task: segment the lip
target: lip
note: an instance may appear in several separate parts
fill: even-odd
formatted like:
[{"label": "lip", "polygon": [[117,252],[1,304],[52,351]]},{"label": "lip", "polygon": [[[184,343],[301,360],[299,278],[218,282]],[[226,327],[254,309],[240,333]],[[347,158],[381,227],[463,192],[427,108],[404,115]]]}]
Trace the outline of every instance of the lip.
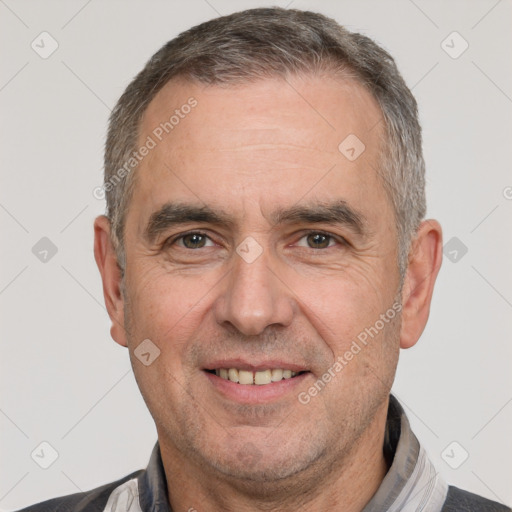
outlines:
[{"label": "lip", "polygon": [[[249,404],[254,405],[259,404],[263,404],[280,400],[293,393],[296,397],[298,388],[311,373],[307,371],[294,377],[263,385],[244,385],[230,381],[204,370],[202,372],[216,391],[229,400],[243,404]],[[252,371],[257,371],[254,366],[245,366]],[[265,369],[270,367],[259,366],[260,369]],[[283,369],[293,369],[288,366]],[[231,366],[232,369],[238,366]],[[295,371],[305,371],[300,369]],[[274,368],[282,368],[277,366]]]}]

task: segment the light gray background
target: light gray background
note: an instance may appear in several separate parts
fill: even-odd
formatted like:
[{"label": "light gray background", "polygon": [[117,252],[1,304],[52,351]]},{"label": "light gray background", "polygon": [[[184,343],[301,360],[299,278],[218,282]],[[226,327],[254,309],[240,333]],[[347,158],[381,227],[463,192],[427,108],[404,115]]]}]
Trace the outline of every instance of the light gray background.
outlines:
[{"label": "light gray background", "polygon": [[[2,183],[0,194],[1,263],[0,268],[1,343],[0,454],[0,509],[11,510],[47,498],[89,489],[146,466],[157,433],[135,383],[126,350],[111,341],[99,275],[92,256],[93,217],[104,212],[104,204],[91,193],[102,182],[102,155],[108,112],[133,76],[162,44],[196,23],[243,8],[270,5],[260,1],[194,0],[178,1],[41,1],[0,0],[0,42],[4,49],[0,72]],[[402,353],[394,391],[406,409],[415,432],[440,471],[449,482],[512,505],[512,345],[510,337],[512,310],[512,203],[511,144],[512,138],[511,1],[311,1],[274,1],[275,5],[317,10],[336,18],[340,23],[371,36],[391,52],[420,103],[428,171],[429,216],[441,220],[446,242],[456,236],[469,251],[455,263],[445,256],[434,299],[429,325],[417,346]],[[60,457],[47,469],[40,468],[29,454],[45,440],[56,449]],[[48,59],[42,59],[30,46],[42,31],[48,31],[60,46]],[[455,30],[470,44],[468,50],[454,60],[440,45]],[[31,249],[45,235],[59,248],[57,254],[43,264]],[[465,448],[470,456],[458,469],[452,469],[440,455],[453,440],[460,444],[449,454],[456,460]],[[461,42],[447,42],[456,49]]]}]

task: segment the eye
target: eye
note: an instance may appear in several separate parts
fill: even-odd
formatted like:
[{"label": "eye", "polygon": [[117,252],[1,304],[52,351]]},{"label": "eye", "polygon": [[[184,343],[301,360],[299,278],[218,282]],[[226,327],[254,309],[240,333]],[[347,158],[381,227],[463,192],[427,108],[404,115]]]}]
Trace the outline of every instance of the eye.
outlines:
[{"label": "eye", "polygon": [[[297,245],[301,247],[306,247],[314,249],[325,249],[330,247],[336,243],[334,236],[327,233],[316,231],[311,231],[302,237]],[[305,243],[301,243],[304,239]]]},{"label": "eye", "polygon": [[170,241],[169,245],[179,244],[177,245],[189,249],[199,249],[207,246],[207,242],[209,247],[215,245],[206,234],[199,232],[191,232],[179,236]]}]

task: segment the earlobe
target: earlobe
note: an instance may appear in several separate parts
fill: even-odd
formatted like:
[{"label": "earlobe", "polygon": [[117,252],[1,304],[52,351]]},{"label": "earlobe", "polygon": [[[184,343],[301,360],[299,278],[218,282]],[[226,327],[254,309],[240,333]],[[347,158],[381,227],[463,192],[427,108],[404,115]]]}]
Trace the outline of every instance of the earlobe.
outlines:
[{"label": "earlobe", "polygon": [[418,229],[416,238],[412,241],[409,257],[409,263],[404,282],[402,294],[402,325],[400,337],[400,347],[404,349],[414,346],[421,335],[428,320],[434,285],[442,262],[442,228],[436,220],[426,220],[421,223]]},{"label": "earlobe", "polygon": [[121,287],[122,275],[117,260],[117,256],[111,240],[110,231],[110,221],[103,215],[96,218],[94,224],[94,254],[96,262],[102,278],[104,299],[109,316],[112,322],[111,331],[112,338],[119,344],[123,346],[127,346],[126,333],[124,326],[124,300],[121,291]]}]

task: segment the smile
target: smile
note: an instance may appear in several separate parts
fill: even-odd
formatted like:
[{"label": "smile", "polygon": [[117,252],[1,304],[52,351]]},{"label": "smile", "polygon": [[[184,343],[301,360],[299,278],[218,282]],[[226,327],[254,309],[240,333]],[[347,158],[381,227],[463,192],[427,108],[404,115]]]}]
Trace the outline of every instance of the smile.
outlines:
[{"label": "smile", "polygon": [[233,368],[220,368],[210,372],[221,378],[236,383],[244,385],[266,385],[286,379],[290,379],[303,372],[295,372],[288,369],[281,369],[277,368],[273,369],[268,369],[257,371],[250,371]]}]

